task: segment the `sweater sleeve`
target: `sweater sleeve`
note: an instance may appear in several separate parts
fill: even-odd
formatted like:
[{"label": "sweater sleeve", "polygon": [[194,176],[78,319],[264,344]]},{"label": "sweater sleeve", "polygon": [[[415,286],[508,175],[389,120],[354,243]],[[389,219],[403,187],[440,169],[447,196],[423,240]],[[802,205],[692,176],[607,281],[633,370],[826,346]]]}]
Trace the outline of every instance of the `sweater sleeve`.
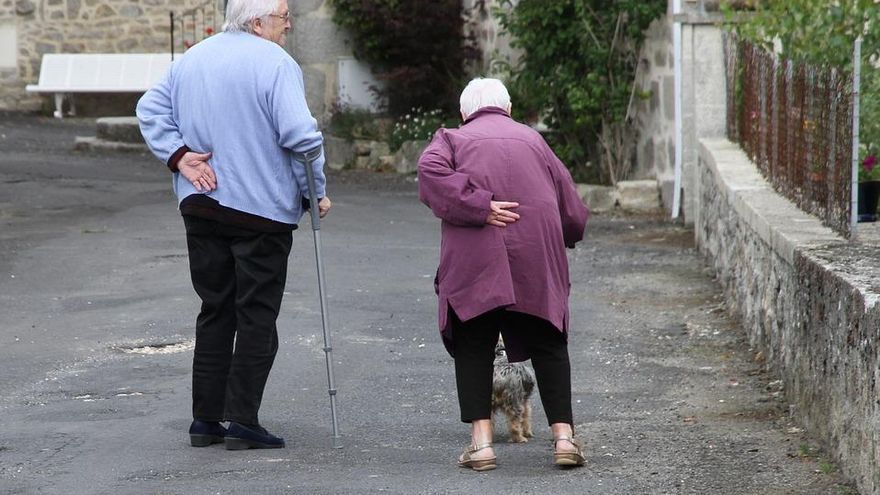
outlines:
[{"label": "sweater sleeve", "polygon": [[184,140],[174,116],[171,94],[171,81],[174,64],[170,68],[159,82],[142,96],[137,103],[136,112],[141,132],[149,148],[156,157],[167,164],[173,155],[179,150],[185,146]]},{"label": "sweater sleeve", "polygon": [[440,129],[435,135],[432,141],[423,152],[418,162],[419,196],[421,201],[428,206],[437,217],[456,225],[479,227],[484,226],[490,211],[490,203],[493,197],[492,193],[473,184],[468,175],[455,170],[452,146],[448,141],[445,129]]},{"label": "sweater sleeve", "polygon": [[[309,109],[306,100],[302,72],[294,60],[288,57],[278,65],[269,97],[269,105],[272,119],[278,134],[278,145],[291,150],[295,156],[318,147],[322,147],[323,138]],[[320,156],[312,163],[316,185],[316,194],[319,199],[326,195],[326,179],[324,173],[325,156],[322,149]],[[294,158],[293,172],[301,191],[307,194],[308,184],[304,161]]]},{"label": "sweater sleeve", "polygon": [[557,194],[557,199],[561,220],[565,247],[574,248],[575,244],[583,239],[586,223],[590,215],[590,211],[578,194],[576,186],[569,171],[557,156],[547,147],[544,153],[548,156],[550,169]]}]

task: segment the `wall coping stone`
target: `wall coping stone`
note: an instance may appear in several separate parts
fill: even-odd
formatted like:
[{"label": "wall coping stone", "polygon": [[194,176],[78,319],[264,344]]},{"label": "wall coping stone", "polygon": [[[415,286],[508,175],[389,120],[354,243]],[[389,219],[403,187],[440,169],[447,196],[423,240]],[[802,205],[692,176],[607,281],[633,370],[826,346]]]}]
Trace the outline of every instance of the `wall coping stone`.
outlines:
[{"label": "wall coping stone", "polygon": [[790,201],[776,193],[739,146],[726,139],[706,138],[700,140],[700,158],[712,171],[720,190],[729,191],[728,200],[735,211],[753,228],[760,238],[789,263],[793,265],[796,251],[833,244],[848,244],[848,241],[821,223],[819,219],[802,211]]}]

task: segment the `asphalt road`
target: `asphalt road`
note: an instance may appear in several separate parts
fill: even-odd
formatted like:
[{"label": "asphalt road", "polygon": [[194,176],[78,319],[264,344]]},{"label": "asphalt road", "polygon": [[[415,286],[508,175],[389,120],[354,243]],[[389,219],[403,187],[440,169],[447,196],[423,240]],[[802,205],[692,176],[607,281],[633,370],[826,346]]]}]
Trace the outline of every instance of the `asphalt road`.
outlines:
[{"label": "asphalt road", "polygon": [[557,470],[552,464],[550,437],[538,399],[533,401],[535,438],[527,444],[509,444],[502,423],[495,428],[499,469],[484,474],[458,469],[454,460],[468,440],[467,427],[458,421],[452,364],[438,337],[432,279],[438,257],[439,222],[418,202],[414,178],[367,172],[333,173],[328,188],[335,207],[322,230],[344,449],[331,449],[327,387],[311,233],[307,223],[295,234],[287,290],[279,322],[281,345],[260,412],[264,426],[288,439],[286,450],[226,451],[220,446],[196,449],[189,446],[191,341],[198,303],[189,281],[183,226],[172,196],[167,168],[149,155],[71,152],[74,135],[93,135],[93,121],[0,114],[0,446],[0,494],[374,494],[821,494],[852,493],[806,433],[788,419],[784,392],[754,359],[740,329],[726,315],[719,290],[693,246],[691,230],[655,217],[596,216],[590,221],[588,239],[572,251],[572,346],[576,428],[588,447],[588,465],[580,470]]}]

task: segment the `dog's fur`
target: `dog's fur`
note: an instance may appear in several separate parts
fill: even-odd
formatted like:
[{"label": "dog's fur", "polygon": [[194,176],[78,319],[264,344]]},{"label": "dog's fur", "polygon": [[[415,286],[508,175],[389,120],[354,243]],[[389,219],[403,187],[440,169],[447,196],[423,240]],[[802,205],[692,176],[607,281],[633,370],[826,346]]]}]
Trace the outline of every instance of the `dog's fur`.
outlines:
[{"label": "dog's fur", "polygon": [[529,400],[535,386],[535,379],[533,371],[524,362],[510,363],[507,358],[503,340],[499,340],[495,352],[492,403],[492,421],[494,427],[496,411],[500,411],[504,413],[507,419],[510,435],[510,441],[515,442],[527,442],[532,436],[530,417],[532,412]]}]

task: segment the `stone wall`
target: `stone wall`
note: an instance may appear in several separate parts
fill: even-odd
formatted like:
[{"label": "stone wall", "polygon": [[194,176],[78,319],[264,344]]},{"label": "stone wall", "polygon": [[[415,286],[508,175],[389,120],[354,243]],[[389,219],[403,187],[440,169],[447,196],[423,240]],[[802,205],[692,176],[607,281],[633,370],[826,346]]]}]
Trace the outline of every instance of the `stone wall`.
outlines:
[{"label": "stone wall", "polygon": [[510,9],[516,4],[517,0],[502,5],[501,0],[463,0],[463,9],[466,16],[469,33],[474,37],[481,54],[481,58],[471,70],[476,76],[497,76],[505,71],[505,67],[516,63],[522,51],[510,47],[511,39],[505,32],[493,13],[498,8]]},{"label": "stone wall", "polygon": [[668,15],[652,23],[648,30],[640,55],[635,85],[636,90],[630,112],[636,135],[636,162],[632,176],[639,179],[656,178],[661,188],[661,198],[667,210],[672,210],[674,190],[675,136],[675,90],[673,33],[675,20],[682,22],[682,81],[681,85],[682,111],[682,153],[681,212],[687,224],[695,222],[699,213],[694,207],[695,192],[697,188],[695,173],[699,138],[726,136],[726,84],[722,32],[718,25],[724,19],[717,11],[717,3],[686,0],[679,19],[674,19],[669,8]]},{"label": "stone wall", "polygon": [[[0,109],[31,110],[51,107],[48,97],[25,93],[24,86],[37,82],[42,55],[46,53],[149,53],[169,52],[169,12],[173,10],[180,20],[180,13],[204,4],[204,0],[0,0],[0,26],[13,26],[18,45],[17,67],[0,67]],[[326,0],[296,0],[290,2],[292,15],[293,31],[288,37],[286,48],[302,66],[310,109],[322,121],[328,116],[337,94],[337,62],[339,57],[351,55],[346,35],[337,28]],[[138,95],[77,95],[78,110],[115,114],[133,105]],[[222,0],[218,0],[218,13],[214,30],[218,32],[222,21]],[[193,35],[177,33],[177,48],[183,52],[183,42]],[[98,100],[114,104],[97,109]]]},{"label": "stone wall", "polygon": [[44,97],[27,94],[24,89],[25,85],[37,82],[42,55],[48,53],[156,53],[169,51],[169,11],[181,12],[199,4],[204,0],[3,0],[0,4],[0,23],[14,28],[18,45],[18,66],[0,71],[0,109],[34,110],[40,107]]},{"label": "stone wall", "polygon": [[307,100],[311,112],[323,123],[328,120],[338,96],[338,61],[340,57],[350,57],[352,53],[348,34],[339,28],[332,20],[332,10],[327,0],[292,0],[288,2],[291,7],[293,29],[287,40],[287,49],[303,69]]},{"label": "stone wall", "polygon": [[[877,399],[880,356],[880,234],[864,231],[862,243],[849,243],[775,193],[737,146],[723,139],[701,141],[698,164],[699,191],[695,203],[701,214],[695,228],[698,247],[716,271],[731,312],[739,317],[760,360],[783,378],[792,415],[826,448],[844,475],[857,483],[861,493],[880,493],[880,404]],[[862,231],[871,228],[861,223]]]},{"label": "stone wall", "polygon": [[660,181],[668,181],[673,177],[675,144],[674,125],[674,65],[672,39],[672,24],[669,16],[664,16],[651,24],[645,35],[645,39],[640,54],[635,83],[636,91],[630,109],[636,131],[636,163],[632,173],[633,178],[656,178]]}]

